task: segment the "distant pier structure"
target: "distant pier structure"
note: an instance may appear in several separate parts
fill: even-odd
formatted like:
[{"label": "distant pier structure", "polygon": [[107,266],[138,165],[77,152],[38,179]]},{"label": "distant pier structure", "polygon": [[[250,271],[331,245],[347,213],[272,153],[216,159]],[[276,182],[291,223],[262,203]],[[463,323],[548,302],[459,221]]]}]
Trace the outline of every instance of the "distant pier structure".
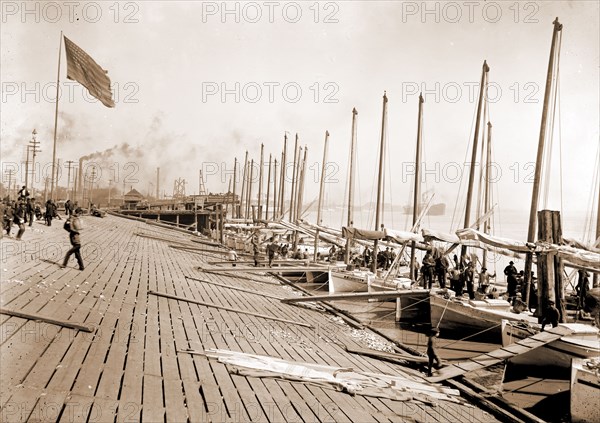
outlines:
[{"label": "distant pier structure", "polygon": [[179,196],[175,198],[158,200],[154,199],[146,199],[138,190],[133,189],[124,195],[123,204],[119,213],[127,215],[175,225],[184,228],[201,232],[216,230],[222,232],[223,225],[229,211],[239,204],[239,196],[230,192],[215,194],[211,193],[199,195]]}]

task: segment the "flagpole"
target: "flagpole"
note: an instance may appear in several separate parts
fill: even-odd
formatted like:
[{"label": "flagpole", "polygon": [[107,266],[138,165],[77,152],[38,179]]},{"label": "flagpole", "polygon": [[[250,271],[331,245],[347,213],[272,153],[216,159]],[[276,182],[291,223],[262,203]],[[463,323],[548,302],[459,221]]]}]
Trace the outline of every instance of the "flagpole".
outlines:
[{"label": "flagpole", "polygon": [[53,148],[52,169],[51,186],[50,195],[50,199],[54,200],[54,188],[56,172],[58,169],[55,170],[56,156],[57,127],[58,113],[59,91],[60,65],[62,48],[63,38],[63,33],[61,30],[60,36],[59,51],[58,66],[57,77],[56,98],[55,109],[54,132]]}]

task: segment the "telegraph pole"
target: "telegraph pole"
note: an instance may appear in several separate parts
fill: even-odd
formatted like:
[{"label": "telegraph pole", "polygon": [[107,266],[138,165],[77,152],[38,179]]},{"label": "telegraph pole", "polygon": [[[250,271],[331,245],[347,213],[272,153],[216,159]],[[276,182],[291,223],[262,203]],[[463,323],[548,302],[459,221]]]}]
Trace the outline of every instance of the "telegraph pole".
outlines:
[{"label": "telegraph pole", "polygon": [[[29,143],[29,147],[32,151],[32,164],[31,171],[32,177],[31,181],[32,195],[34,195],[35,173],[35,161],[36,153],[42,152],[38,148],[40,142],[36,138],[37,132],[35,128],[32,132],[32,139]],[[26,187],[27,185],[27,175],[29,172],[27,168],[26,173]]]},{"label": "telegraph pole", "polygon": [[[10,170],[6,170],[6,172],[8,176],[8,195],[10,201],[11,194],[11,190],[12,178],[15,174],[15,170],[9,169]],[[16,184],[16,181],[15,182]]]},{"label": "telegraph pole", "polygon": [[70,183],[70,179],[71,167],[75,162],[71,160],[67,160],[66,163],[68,168],[67,187],[67,200],[70,199],[69,192]]},{"label": "telegraph pole", "polygon": [[93,186],[96,174],[96,170],[95,166],[93,167],[92,167],[90,183],[89,192],[89,203],[88,210],[91,210],[92,198],[93,190]]}]

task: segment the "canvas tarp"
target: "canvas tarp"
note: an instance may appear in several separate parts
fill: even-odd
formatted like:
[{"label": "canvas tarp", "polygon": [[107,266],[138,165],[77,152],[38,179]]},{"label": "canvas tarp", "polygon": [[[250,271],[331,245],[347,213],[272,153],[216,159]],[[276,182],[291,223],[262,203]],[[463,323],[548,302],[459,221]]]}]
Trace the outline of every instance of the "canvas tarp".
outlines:
[{"label": "canvas tarp", "polygon": [[415,400],[430,403],[441,400],[458,403],[460,394],[457,390],[434,384],[421,382],[413,378],[361,371],[349,368],[283,360],[278,358],[217,349],[210,349],[205,352],[206,356],[217,359],[222,363],[234,366],[236,373],[246,376],[255,377],[276,377],[296,381],[306,382],[332,388],[355,395],[361,395],[398,400]]},{"label": "canvas tarp", "polygon": [[361,229],[350,227],[342,227],[342,236],[345,238],[364,240],[377,240],[382,239],[386,236],[384,231],[378,231]]}]

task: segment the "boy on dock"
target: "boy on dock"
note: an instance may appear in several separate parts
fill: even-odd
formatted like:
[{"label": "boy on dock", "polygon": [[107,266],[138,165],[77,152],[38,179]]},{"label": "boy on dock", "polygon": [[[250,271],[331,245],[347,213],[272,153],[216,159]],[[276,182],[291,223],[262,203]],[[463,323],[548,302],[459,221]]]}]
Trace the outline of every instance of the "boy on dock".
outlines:
[{"label": "boy on dock", "polygon": [[441,366],[441,361],[435,349],[436,347],[436,339],[439,335],[439,330],[436,328],[432,328],[428,335],[427,348],[427,355],[429,360],[428,363],[428,374],[427,372],[428,377],[432,377],[432,368],[434,364],[434,360],[436,363],[434,368],[439,369]]},{"label": "boy on dock", "polygon": [[81,247],[80,233],[81,227],[80,216],[82,211],[81,208],[77,208],[69,218],[65,221],[64,228],[69,232],[69,236],[72,247],[67,253],[64,259],[62,266],[63,268],[67,266],[69,259],[72,254],[74,253],[79,266],[79,270],[84,270],[84,265],[80,251]]},{"label": "boy on dock", "polygon": [[236,261],[238,260],[238,256],[236,251],[234,250],[236,249],[230,249],[227,254],[227,257],[228,261],[232,262],[232,267],[235,267],[236,265]]},{"label": "boy on dock", "polygon": [[275,254],[279,249],[279,245],[274,242],[274,238],[272,236],[271,241],[271,243],[267,246],[268,258],[268,263],[269,267],[272,267],[273,259],[274,261]]}]

